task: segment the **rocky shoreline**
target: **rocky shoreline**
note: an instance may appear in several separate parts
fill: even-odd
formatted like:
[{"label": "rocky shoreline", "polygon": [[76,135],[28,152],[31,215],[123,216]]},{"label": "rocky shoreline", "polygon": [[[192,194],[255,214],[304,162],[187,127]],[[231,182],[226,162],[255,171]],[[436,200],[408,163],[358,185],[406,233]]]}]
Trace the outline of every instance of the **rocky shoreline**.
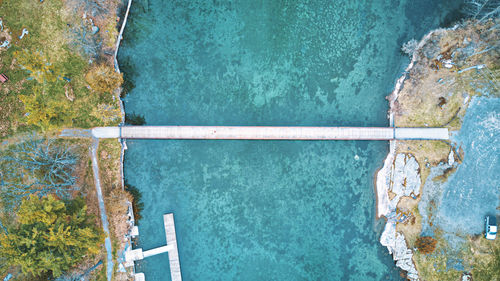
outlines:
[{"label": "rocky shoreline", "polygon": [[[471,21],[462,23],[446,29],[442,28],[430,31],[417,43],[414,39],[410,63],[398,80],[392,93],[387,97],[390,107],[388,114],[390,126],[419,127],[445,127],[452,131],[459,130],[471,96],[483,94],[481,87],[473,85],[469,81],[479,81],[473,73],[462,74],[472,69],[480,69],[495,66],[495,55],[483,55],[493,48],[488,46],[498,36],[494,28],[499,25],[493,20],[489,22]],[[419,280],[418,265],[414,257],[416,253],[415,240],[421,233],[421,218],[417,211],[421,196],[421,191],[431,168],[444,163],[452,165],[461,158],[460,153],[450,143],[426,142],[390,141],[390,149],[383,166],[376,174],[375,186],[377,203],[377,218],[385,217],[386,225],[379,242],[388,249],[398,267],[406,271],[408,280]],[[405,237],[405,233],[410,233],[410,237]]]},{"label": "rocky shoreline", "polygon": [[[396,231],[396,224],[399,219],[397,212],[397,206],[402,196],[410,196],[414,197],[420,194],[421,182],[419,171],[419,165],[415,158],[409,154],[396,154],[396,150],[397,142],[394,140],[390,142],[390,149],[388,154],[384,161],[383,167],[378,171],[376,176],[375,187],[377,199],[377,218],[385,217],[386,221],[386,225],[380,239],[380,243],[388,249],[389,253],[393,255],[393,259],[398,267],[407,272],[407,278],[410,280],[419,280],[419,275],[413,260],[413,251],[408,246],[404,234]],[[410,62],[403,74],[397,81],[394,90],[387,98],[389,102],[390,108],[388,113],[390,126],[395,128],[395,122],[394,118],[396,109],[396,102],[407,78],[409,73],[418,61],[418,51],[423,48],[433,35],[444,32],[447,30],[455,30],[458,26],[456,25],[449,29],[440,28],[429,32],[420,40],[414,51]]]},{"label": "rocky shoreline", "polygon": [[[123,252],[119,253],[118,261],[120,269],[131,268],[130,273],[133,279],[135,275],[135,268],[134,264],[127,263],[125,259],[125,253],[130,250],[132,250],[132,240],[138,233],[138,229],[135,223],[133,205],[131,201],[127,200],[128,209],[127,214],[127,219],[124,223],[128,230],[125,240]],[[127,6],[122,24],[119,30],[119,35],[118,35],[113,58],[114,62],[115,71],[121,74],[117,57],[120,45],[123,38],[123,34],[126,26],[132,3],[132,0],[127,0]],[[122,139],[119,139],[121,149],[120,152],[120,177],[122,190],[125,190],[124,165],[124,155],[127,148],[126,140]],[[121,98],[121,93],[124,87],[120,87],[117,96],[119,100],[121,120],[120,126],[125,125],[125,111],[123,101]]]}]

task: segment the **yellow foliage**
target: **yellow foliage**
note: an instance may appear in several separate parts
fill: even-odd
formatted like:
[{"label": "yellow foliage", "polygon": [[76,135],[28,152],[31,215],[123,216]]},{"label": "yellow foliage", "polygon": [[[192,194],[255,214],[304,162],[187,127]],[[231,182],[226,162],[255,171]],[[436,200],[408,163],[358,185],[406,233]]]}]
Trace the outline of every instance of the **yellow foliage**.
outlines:
[{"label": "yellow foliage", "polygon": [[45,130],[50,129],[58,125],[71,125],[71,121],[74,113],[68,101],[64,99],[57,100],[51,99],[39,88],[35,87],[32,95],[20,95],[19,98],[23,103],[26,111],[26,121],[28,125],[35,125]]},{"label": "yellow foliage", "polygon": [[95,91],[99,93],[110,93],[117,88],[123,83],[123,78],[122,74],[115,72],[113,68],[109,66],[103,64],[97,66],[93,68],[86,74],[85,78],[90,87]]},{"label": "yellow foliage", "polygon": [[78,198],[65,202],[53,196],[48,196],[40,199],[32,194],[28,199],[24,199],[17,213],[18,220],[15,226],[9,228],[8,232],[0,233],[0,257],[6,265],[19,267],[27,277],[50,274],[54,277],[60,276],[63,272],[67,271],[89,254],[98,254],[103,238],[103,234],[95,225],[86,214],[86,208],[83,198]]},{"label": "yellow foliage", "polygon": [[105,122],[110,122],[114,121],[119,118],[121,113],[119,109],[111,105],[105,104],[100,104],[92,111],[91,115]]},{"label": "yellow foliage", "polygon": [[54,69],[52,65],[47,58],[41,51],[37,51],[31,52],[27,50],[23,49],[22,51],[16,51],[14,54],[20,66],[28,71],[31,77],[40,83],[47,82],[53,82],[57,80],[58,76]]}]

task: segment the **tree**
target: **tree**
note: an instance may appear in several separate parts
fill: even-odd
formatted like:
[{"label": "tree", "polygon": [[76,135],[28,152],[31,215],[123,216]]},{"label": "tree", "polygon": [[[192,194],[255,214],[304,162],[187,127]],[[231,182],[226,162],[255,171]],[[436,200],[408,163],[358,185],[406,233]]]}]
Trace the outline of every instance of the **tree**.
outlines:
[{"label": "tree", "polygon": [[64,99],[56,99],[46,93],[43,87],[34,87],[32,95],[20,95],[19,99],[23,102],[26,113],[25,117],[27,125],[34,125],[45,131],[54,127],[63,126],[68,126],[72,124],[72,120],[74,116],[74,113],[68,100]]},{"label": "tree", "polygon": [[116,72],[112,67],[102,64],[93,68],[86,74],[85,78],[90,87],[95,91],[99,93],[110,93],[117,88],[123,83],[123,78],[122,74]]},{"label": "tree", "polygon": [[21,51],[15,51],[14,55],[19,65],[24,69],[28,71],[30,78],[35,80],[40,83],[49,82],[53,82],[57,80],[58,76],[48,59],[41,51],[37,51],[31,52],[25,49]]},{"label": "tree", "polygon": [[113,122],[119,119],[121,113],[120,109],[115,107],[115,106],[107,104],[100,104],[92,111],[91,115],[101,120],[106,123],[111,122]]},{"label": "tree", "polygon": [[19,95],[19,99],[23,102],[25,113],[25,120],[28,125],[34,125],[40,128],[44,131],[56,127],[67,126],[71,126],[75,116],[75,112],[69,100],[62,98],[58,98],[52,90],[54,89],[47,86],[47,83],[42,85],[35,85],[32,89],[32,94],[27,94]]},{"label": "tree", "polygon": [[126,113],[125,116],[125,124],[132,125],[143,125],[146,123],[144,115],[142,115],[134,113]]},{"label": "tree", "polygon": [[88,56],[92,58],[97,58],[101,50],[102,45],[102,41],[97,34],[93,34],[91,28],[82,20],[81,24],[71,29],[72,36],[72,40],[71,44],[84,56]]},{"label": "tree", "polygon": [[10,151],[4,157],[0,158],[0,194],[3,204],[9,206],[16,206],[22,199],[32,195],[44,196],[48,194],[54,194],[61,198],[67,198],[70,191],[74,189],[76,178],[73,174],[77,160],[71,149],[65,145],[57,144],[52,140],[41,139],[33,135],[30,140],[21,143],[17,145]]},{"label": "tree", "polygon": [[86,207],[84,201],[81,197],[66,202],[58,199],[52,195],[41,198],[32,195],[24,199],[18,211],[17,220],[18,224],[14,227],[10,228],[8,234],[0,234],[0,256],[9,266],[19,266],[24,274],[35,276],[49,275],[57,277],[69,269],[88,255],[99,253],[100,248],[103,238],[102,232],[96,228],[86,213]]},{"label": "tree", "polygon": [[138,225],[139,221],[142,217],[141,212],[143,211],[144,207],[144,203],[142,199],[142,195],[139,190],[139,189],[134,186],[130,185],[129,183],[125,182],[125,191],[126,191],[131,194],[132,198],[132,204],[134,216],[135,224]]},{"label": "tree", "polygon": [[484,21],[488,19],[500,16],[500,0],[466,0],[464,7],[464,12],[471,17],[479,20],[480,21]]},{"label": "tree", "polygon": [[419,237],[416,242],[416,246],[420,252],[421,252],[424,254],[429,254],[433,252],[435,250],[437,242],[435,239],[429,236],[421,236],[423,237]]},{"label": "tree", "polygon": [[50,120],[58,115],[54,110],[54,109],[49,106],[48,101],[39,91],[36,87],[35,87],[32,95],[20,95],[19,99],[23,102],[26,113],[26,121],[28,125],[36,125],[45,130],[50,128]]},{"label": "tree", "polygon": [[108,9],[107,9],[106,5],[105,0],[66,0],[66,4],[73,8],[75,12],[79,12],[77,11],[88,13],[93,16],[102,15],[100,14],[106,13]]}]

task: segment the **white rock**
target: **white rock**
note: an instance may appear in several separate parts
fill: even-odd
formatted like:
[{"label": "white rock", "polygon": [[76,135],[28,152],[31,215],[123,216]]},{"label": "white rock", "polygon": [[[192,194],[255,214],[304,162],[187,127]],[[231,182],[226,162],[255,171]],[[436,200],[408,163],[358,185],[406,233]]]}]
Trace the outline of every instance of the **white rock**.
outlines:
[{"label": "white rock", "polygon": [[464,99],[463,103],[464,105],[467,104],[468,100],[469,102],[470,97],[468,94]]},{"label": "white rock", "polygon": [[452,68],[453,66],[453,62],[450,60],[445,60],[443,61],[444,67],[448,68]]},{"label": "white rock", "polygon": [[419,195],[421,181],[419,173],[419,165],[415,157],[408,154],[401,153],[396,155],[392,165],[390,178],[392,183],[391,191],[397,195],[391,200],[386,214],[387,222],[379,242],[388,249],[389,253],[393,255],[393,259],[398,267],[407,272],[407,278],[414,281],[419,280],[418,273],[412,259],[413,254],[412,250],[408,248],[403,234],[396,232],[396,224],[395,213],[397,204],[402,196]]},{"label": "white rock", "polygon": [[419,173],[419,165],[414,156],[408,157],[407,155],[407,159],[405,168],[406,182],[406,186],[405,195],[408,196],[412,193],[415,195],[419,195],[421,181]]},{"label": "white rock", "polygon": [[396,265],[402,269],[408,272],[408,275],[410,275],[414,278],[409,280],[418,280],[418,273],[413,262],[412,258],[413,254],[411,250],[407,248],[406,242],[403,234],[397,232],[396,236],[394,253],[392,258],[396,261]]},{"label": "white rock", "polygon": [[391,191],[397,195],[395,199],[399,200],[400,196],[409,196],[413,193],[415,195],[419,195],[421,181],[419,173],[419,164],[413,156],[406,154],[398,154],[394,162],[394,166],[393,170],[392,179],[393,184],[391,190]]},{"label": "white rock", "polygon": [[451,149],[448,157],[448,165],[452,166],[455,162],[453,149]]},{"label": "white rock", "polygon": [[395,221],[387,221],[383,232],[380,239],[380,243],[388,249],[390,255],[391,253],[392,255],[394,248],[395,250],[396,244],[395,240],[396,238],[396,225]]}]

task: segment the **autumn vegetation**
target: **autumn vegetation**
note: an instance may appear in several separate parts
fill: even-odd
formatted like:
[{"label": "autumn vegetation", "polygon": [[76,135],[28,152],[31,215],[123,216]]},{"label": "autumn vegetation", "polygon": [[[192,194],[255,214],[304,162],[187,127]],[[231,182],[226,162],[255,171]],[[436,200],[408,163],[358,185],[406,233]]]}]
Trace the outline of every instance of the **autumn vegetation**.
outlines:
[{"label": "autumn vegetation", "polygon": [[[0,86],[0,139],[28,131],[48,132],[65,127],[89,128],[97,126],[116,125],[121,121],[117,94],[114,90],[121,86],[122,80],[121,75],[115,72],[112,53],[115,45],[117,32],[116,12],[119,1],[88,0],[42,1],[20,0],[1,0],[0,7],[3,29],[0,33],[0,42],[9,39],[9,48],[0,48],[0,72],[9,76],[9,81]],[[24,29],[30,32],[21,39],[19,37]]]},{"label": "autumn vegetation", "polygon": [[18,206],[21,200],[32,195],[44,196],[51,194],[57,195],[60,198],[70,198],[70,192],[75,189],[76,176],[74,174],[76,164],[78,160],[74,148],[50,139],[44,139],[33,135],[29,140],[16,144],[3,152],[0,161],[0,197],[5,207]]},{"label": "autumn vegetation", "polygon": [[17,276],[29,280],[49,280],[71,271],[79,262],[93,263],[96,255],[100,254],[103,237],[94,215],[88,211],[87,201],[83,196],[89,190],[84,186],[80,186],[81,180],[77,170],[83,164],[79,157],[80,149],[65,140],[49,139],[33,134],[28,140],[13,144],[0,150],[0,275],[6,271],[17,273]]},{"label": "autumn vegetation", "polygon": [[[118,98],[123,79],[121,74],[115,72],[113,55],[117,36],[117,13],[121,0],[68,0],[58,1],[0,0],[0,15],[3,26],[0,32],[0,45],[7,39],[10,43],[8,48],[0,48],[0,72],[8,75],[9,81],[0,86],[0,279],[12,272],[15,280],[84,280],[106,280],[106,261],[101,224],[88,152],[89,141],[84,139],[72,140],[56,138],[62,128],[89,128],[99,126],[118,125],[121,120],[121,112]],[[111,229],[117,229],[114,224],[123,224],[130,196],[117,185],[104,185],[105,204],[118,203],[107,208],[110,212]],[[102,177],[103,183],[109,183],[108,178],[119,179],[121,171],[113,164]],[[115,144],[111,158],[106,160],[115,163],[119,161],[120,147]],[[124,229],[119,236],[112,232],[113,244],[123,242]],[[30,31],[21,38],[23,30]]]},{"label": "autumn vegetation", "polygon": [[[472,0],[466,2],[466,12],[471,18],[458,24],[455,28],[433,32],[428,41],[417,49],[415,39],[403,45],[402,51],[415,56],[416,60],[409,72],[393,108],[396,127],[446,127],[452,132],[460,129],[470,101],[475,96],[499,96],[498,81],[500,77],[499,50],[498,45],[500,36],[498,15],[500,8],[500,1]],[[426,218],[422,218],[418,204],[421,197],[416,199],[407,198],[398,202],[398,207],[414,210],[416,224],[397,224],[397,230],[404,234],[411,248],[417,248],[412,258],[422,280],[460,280],[465,272],[470,273],[473,280],[500,280],[499,261],[499,240],[489,241],[480,235],[466,235],[462,233],[447,234],[438,224],[434,224],[439,206],[432,200]],[[410,153],[415,156],[420,165],[420,174],[423,186],[433,168],[448,160],[451,148],[449,143],[434,141],[399,141],[396,147],[396,153]],[[425,219],[428,221],[433,233],[433,237],[420,237]],[[435,176],[433,181],[443,181],[454,172],[455,168],[443,170],[442,175]],[[454,151],[455,162],[460,163],[464,156],[460,148]],[[451,243],[450,236],[457,236],[456,240]],[[445,61],[452,63],[447,66]],[[463,242],[457,243],[460,238]]]},{"label": "autumn vegetation", "polygon": [[419,237],[416,241],[416,246],[421,253],[425,254],[429,254],[433,252],[436,248],[437,240],[429,236],[421,236],[423,237]]},{"label": "autumn vegetation", "polygon": [[17,212],[16,224],[0,234],[0,257],[3,263],[13,267],[20,267],[23,273],[29,276],[50,278],[59,276],[89,255],[98,253],[103,239],[103,234],[92,222],[87,214],[84,200],[80,197],[67,201],[61,200],[52,195],[40,198],[34,195],[24,199]]},{"label": "autumn vegetation", "polygon": [[87,73],[85,77],[86,81],[89,85],[92,90],[98,93],[112,93],[116,89],[123,83],[123,79],[122,74],[116,72],[112,67],[105,65],[99,65],[94,67]]}]

